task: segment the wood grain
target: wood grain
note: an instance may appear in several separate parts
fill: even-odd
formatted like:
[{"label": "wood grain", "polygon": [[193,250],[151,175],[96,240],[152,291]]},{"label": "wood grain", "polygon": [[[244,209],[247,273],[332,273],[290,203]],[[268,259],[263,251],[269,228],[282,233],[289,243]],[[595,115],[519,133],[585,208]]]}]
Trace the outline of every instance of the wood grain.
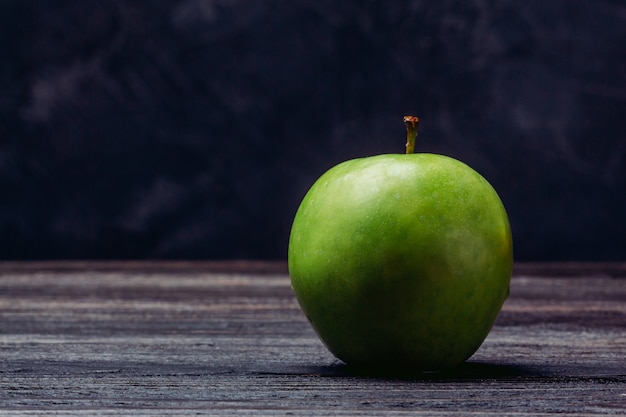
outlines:
[{"label": "wood grain", "polygon": [[626,267],[622,264],[558,264],[516,265],[511,295],[486,342],[465,365],[443,372],[392,378],[362,374],[335,360],[318,340],[301,313],[292,294],[284,263],[145,262],[0,263],[0,415],[31,415],[447,415],[572,415],[589,416],[626,415]]}]

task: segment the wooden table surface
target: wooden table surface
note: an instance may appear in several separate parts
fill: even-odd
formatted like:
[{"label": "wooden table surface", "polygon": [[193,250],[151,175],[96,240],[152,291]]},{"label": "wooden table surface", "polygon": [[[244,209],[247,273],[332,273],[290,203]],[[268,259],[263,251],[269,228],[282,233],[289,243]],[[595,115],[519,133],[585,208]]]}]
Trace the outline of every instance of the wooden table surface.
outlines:
[{"label": "wooden table surface", "polygon": [[0,414],[13,416],[34,415],[303,415],[375,415],[385,416],[408,415],[475,416],[494,415],[626,415],[626,264],[517,264],[509,298],[486,342],[466,364],[448,371],[397,379],[360,375],[338,361],[322,346],[303,316],[291,292],[285,263],[235,262],[91,262],[31,263],[0,263]]}]

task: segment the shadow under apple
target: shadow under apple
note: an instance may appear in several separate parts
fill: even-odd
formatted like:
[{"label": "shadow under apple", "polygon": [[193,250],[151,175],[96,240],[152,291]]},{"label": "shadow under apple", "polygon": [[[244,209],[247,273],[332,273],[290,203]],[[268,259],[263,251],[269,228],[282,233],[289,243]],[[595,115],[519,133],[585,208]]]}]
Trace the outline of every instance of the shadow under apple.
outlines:
[{"label": "shadow under apple", "polygon": [[437,371],[417,371],[406,368],[358,367],[345,364],[341,362],[326,366],[312,367],[302,370],[302,374],[330,377],[348,377],[427,381],[455,381],[498,380],[545,377],[547,374],[535,367],[511,364],[502,364],[468,361],[456,366]]}]

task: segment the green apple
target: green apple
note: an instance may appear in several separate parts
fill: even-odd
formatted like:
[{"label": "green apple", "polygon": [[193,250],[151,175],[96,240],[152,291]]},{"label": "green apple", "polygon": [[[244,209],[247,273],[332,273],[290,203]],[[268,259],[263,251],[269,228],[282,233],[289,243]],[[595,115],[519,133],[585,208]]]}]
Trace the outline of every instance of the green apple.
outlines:
[{"label": "green apple", "polygon": [[296,213],[289,239],[288,264],[292,287],[299,304],[320,339],[335,356],[349,365],[368,368],[424,370],[436,370],[461,363],[473,355],[487,336],[508,295],[513,263],[512,235],[506,211],[496,191],[481,175],[464,163],[443,155],[413,153],[418,121],[416,117],[406,116],[408,139],[405,154],[388,154],[350,160],[331,168],[316,181],[305,196]]}]

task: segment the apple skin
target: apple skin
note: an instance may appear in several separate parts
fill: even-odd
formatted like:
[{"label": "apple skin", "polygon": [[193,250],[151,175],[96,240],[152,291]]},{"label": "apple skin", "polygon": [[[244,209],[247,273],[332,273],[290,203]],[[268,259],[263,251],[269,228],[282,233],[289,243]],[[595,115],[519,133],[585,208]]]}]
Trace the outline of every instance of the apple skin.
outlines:
[{"label": "apple skin", "polygon": [[349,365],[365,368],[416,370],[436,370],[460,364],[473,355],[487,336],[508,295],[513,263],[513,247],[511,231],[506,211],[496,191],[481,175],[462,162],[443,155],[418,153],[414,154],[382,155],[346,161],[330,169],[317,180],[305,196],[295,216],[289,240],[288,263],[292,287],[299,304],[320,339],[335,356]]}]

